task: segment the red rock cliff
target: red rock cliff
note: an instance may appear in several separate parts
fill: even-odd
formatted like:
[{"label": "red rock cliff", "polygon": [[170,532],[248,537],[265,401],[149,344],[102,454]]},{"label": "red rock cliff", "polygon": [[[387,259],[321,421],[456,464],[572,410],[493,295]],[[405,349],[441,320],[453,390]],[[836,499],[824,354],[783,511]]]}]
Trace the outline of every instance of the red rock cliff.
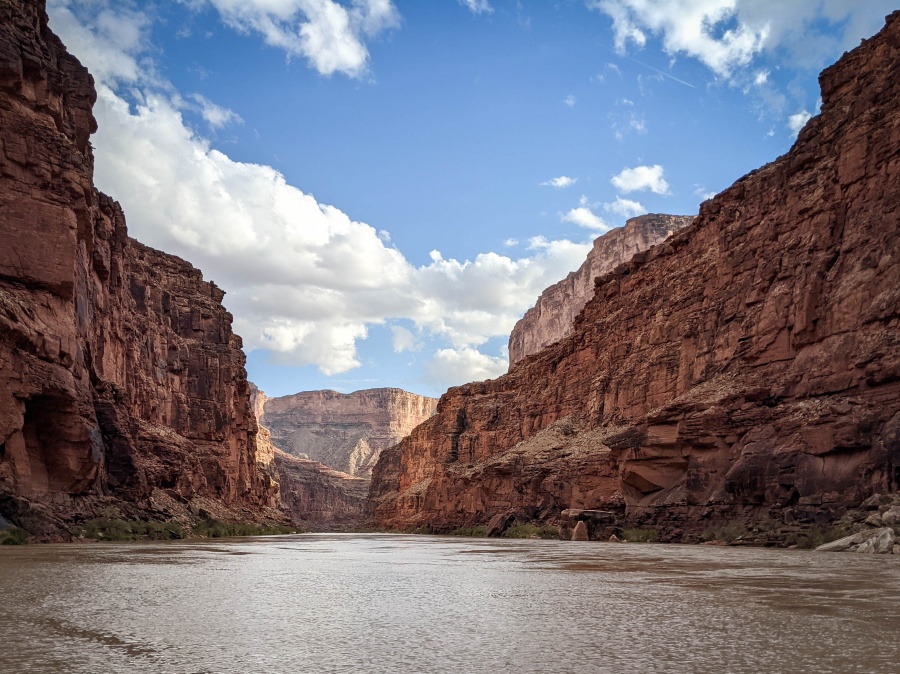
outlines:
[{"label": "red rock cliff", "polygon": [[129,240],[121,208],[93,187],[93,159],[89,136],[97,127],[91,111],[96,96],[91,76],[48,29],[43,1],[0,0],[0,289],[0,509],[12,522],[28,520],[31,528],[59,528],[64,520],[90,515],[95,505],[115,501],[146,505],[162,489],[170,503],[203,498],[228,508],[244,509],[245,517],[277,502],[277,485],[257,464],[255,419],[251,411],[240,338],[231,332],[231,315],[220,305],[224,293],[187,262]]},{"label": "red rock cliff", "polygon": [[384,452],[374,472],[369,501],[380,526],[431,525],[440,530],[483,521],[508,511],[550,522],[568,507],[614,511],[621,525],[657,527],[665,540],[693,540],[706,527],[726,520],[831,521],[872,494],[900,489],[900,12],[895,12],[883,30],[821,74],[822,110],[803,129],[790,153],[743,178],[702,207],[693,225],[597,280],[596,294],[576,320],[573,335],[521,362],[501,379],[452,388],[439,400],[438,413],[397,446]]},{"label": "red rock cliff", "polygon": [[690,224],[694,216],[681,216],[649,214],[629,219],[624,227],[614,229],[596,239],[585,261],[577,271],[570,273],[567,277],[543,291],[535,304],[515,325],[509,338],[509,354],[510,368],[523,358],[571,334],[575,318],[594,294],[594,278],[609,272],[635,255],[663,241],[675,232]]}]

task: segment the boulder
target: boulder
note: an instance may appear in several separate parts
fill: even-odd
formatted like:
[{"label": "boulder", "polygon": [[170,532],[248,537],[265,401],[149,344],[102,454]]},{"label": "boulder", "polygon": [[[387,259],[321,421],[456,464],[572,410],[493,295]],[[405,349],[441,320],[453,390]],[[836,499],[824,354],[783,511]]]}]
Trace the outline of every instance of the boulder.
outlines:
[{"label": "boulder", "polygon": [[588,541],[589,539],[588,530],[586,524],[582,521],[578,521],[573,530],[572,537],[571,541]]},{"label": "boulder", "polygon": [[900,526],[900,506],[893,506],[889,509],[880,515],[880,519],[885,526],[891,526],[893,527]]},{"label": "boulder", "polygon": [[489,537],[500,537],[503,533],[515,520],[515,515],[512,513],[504,513],[496,515],[489,520],[487,527],[486,536]]},{"label": "boulder", "polygon": [[820,552],[841,552],[846,551],[867,552],[883,554],[891,552],[895,538],[893,530],[888,527],[878,529],[866,530],[825,544],[814,549]]},{"label": "boulder", "polygon": [[892,554],[895,538],[894,532],[891,528],[887,527],[877,531],[876,535],[869,538],[857,548],[856,553],[881,554]]}]

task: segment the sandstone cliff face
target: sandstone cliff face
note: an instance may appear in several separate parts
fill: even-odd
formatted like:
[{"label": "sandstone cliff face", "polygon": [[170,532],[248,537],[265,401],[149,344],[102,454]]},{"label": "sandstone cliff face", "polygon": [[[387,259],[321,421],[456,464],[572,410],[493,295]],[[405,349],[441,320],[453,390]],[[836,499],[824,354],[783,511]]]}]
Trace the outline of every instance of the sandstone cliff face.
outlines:
[{"label": "sandstone cliff face", "polygon": [[[305,456],[293,456],[277,449],[271,440],[269,429],[260,421],[256,438],[258,460],[272,472],[274,478],[279,484],[279,506],[292,523],[303,528],[316,530],[354,527],[363,524],[366,518],[366,502],[370,480],[337,471]],[[268,396],[251,383],[250,388],[250,402],[255,418],[262,420]]]},{"label": "sandstone cliff face", "polygon": [[572,333],[575,318],[594,294],[594,280],[632,258],[636,254],[662,242],[670,236],[692,222],[694,216],[680,216],[656,214],[649,214],[629,219],[624,227],[612,230],[596,239],[585,261],[577,271],[570,273],[567,277],[543,291],[535,304],[515,325],[509,338],[509,359],[511,368],[524,357],[531,355]]},{"label": "sandstone cliff face", "polygon": [[258,464],[255,420],[251,410],[240,338],[231,332],[231,315],[220,305],[224,294],[188,263],[130,240],[119,204],[93,188],[93,158],[88,136],[97,128],[91,110],[96,97],[91,76],[48,29],[43,2],[0,0],[0,230],[4,241],[0,249],[0,511],[13,522],[28,520],[31,528],[58,529],[64,520],[90,515],[95,505],[117,500],[147,506],[155,492],[167,491],[167,501],[185,503],[198,496],[252,517],[264,507],[277,505],[277,485]]},{"label": "sandstone cliff face", "polygon": [[381,452],[404,438],[418,425],[434,414],[438,400],[397,389],[386,388],[359,391],[349,394],[343,394],[333,391],[310,391],[282,397],[265,399],[261,423],[270,429],[273,443],[280,449],[291,454],[321,462],[332,468],[357,476],[368,478]]},{"label": "sandstone cliff face", "polygon": [[830,522],[871,495],[900,490],[900,14],[892,14],[882,32],[821,73],[822,111],[806,125],[789,154],[750,174],[704,205],[692,226],[598,279],[595,296],[576,319],[573,335],[523,360],[503,378],[450,389],[439,401],[438,413],[399,445],[383,453],[373,475],[370,503],[380,526],[432,525],[439,530],[480,522],[507,511],[551,522],[569,507],[613,511],[621,525],[657,527],[663,540],[694,540],[706,527],[725,521]]}]

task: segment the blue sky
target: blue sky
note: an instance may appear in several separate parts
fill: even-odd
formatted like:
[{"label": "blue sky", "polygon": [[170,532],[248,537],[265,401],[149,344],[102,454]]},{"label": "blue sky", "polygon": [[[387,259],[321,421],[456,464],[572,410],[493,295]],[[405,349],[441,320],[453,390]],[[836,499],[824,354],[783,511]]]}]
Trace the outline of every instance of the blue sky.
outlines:
[{"label": "blue sky", "polygon": [[499,375],[506,370],[505,348],[510,328],[543,289],[580,265],[594,237],[642,212],[695,214],[701,201],[788,150],[804,121],[818,109],[817,72],[879,29],[898,1],[806,0],[573,0],[519,2],[494,0],[192,0],[134,3],[106,0],[48,0],[51,26],[97,79],[96,184],[122,203],[132,237],[191,261],[227,292],[225,302],[246,345],[249,377],[271,396],[327,387],[344,392],[386,385],[437,396],[448,386]]}]

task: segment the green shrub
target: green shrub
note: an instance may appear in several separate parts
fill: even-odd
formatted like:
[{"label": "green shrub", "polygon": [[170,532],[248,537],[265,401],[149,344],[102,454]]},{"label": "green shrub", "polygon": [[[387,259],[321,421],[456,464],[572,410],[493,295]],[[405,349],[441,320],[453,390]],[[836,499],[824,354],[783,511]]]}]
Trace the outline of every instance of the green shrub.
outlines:
[{"label": "green shrub", "polygon": [[450,535],[468,537],[485,537],[487,533],[487,527],[483,525],[475,525],[477,526],[460,527],[450,532]]},{"label": "green shrub", "polygon": [[504,538],[530,538],[553,539],[558,539],[558,530],[556,527],[530,524],[520,524],[512,526],[505,530],[500,536]]},{"label": "green shrub", "polygon": [[193,536],[209,538],[279,535],[301,533],[297,528],[281,525],[270,525],[239,523],[228,523],[213,519],[208,519],[192,527]]},{"label": "green shrub", "polygon": [[206,520],[192,527],[190,531],[184,529],[180,523],[173,521],[162,522],[118,519],[101,517],[85,521],[78,532],[82,537],[105,541],[129,541],[145,539],[156,540],[170,540],[181,539],[191,536],[209,538],[273,535],[280,535],[300,532],[297,528],[280,525],[241,524],[227,523],[212,519]]},{"label": "green shrub", "polygon": [[653,543],[658,541],[658,532],[654,529],[646,529],[635,528],[631,529],[624,529],[622,533],[623,535],[623,539],[628,542],[649,543]]},{"label": "green shrub", "polygon": [[0,532],[0,545],[23,545],[27,543],[28,532],[18,527],[13,526],[1,531]]},{"label": "green shrub", "polygon": [[814,525],[807,530],[797,535],[787,542],[790,544],[796,544],[798,548],[807,549],[812,549],[849,535],[847,531],[840,527],[825,527],[818,525]]},{"label": "green shrub", "polygon": [[730,543],[740,538],[745,536],[749,533],[747,527],[741,522],[728,522],[714,527],[707,528],[701,535],[702,541],[721,541]]},{"label": "green shrub", "polygon": [[127,541],[147,538],[155,540],[167,540],[180,539],[184,537],[182,526],[176,522],[147,522],[139,520],[128,520],[102,517],[85,521],[78,533],[85,538],[107,541]]}]

